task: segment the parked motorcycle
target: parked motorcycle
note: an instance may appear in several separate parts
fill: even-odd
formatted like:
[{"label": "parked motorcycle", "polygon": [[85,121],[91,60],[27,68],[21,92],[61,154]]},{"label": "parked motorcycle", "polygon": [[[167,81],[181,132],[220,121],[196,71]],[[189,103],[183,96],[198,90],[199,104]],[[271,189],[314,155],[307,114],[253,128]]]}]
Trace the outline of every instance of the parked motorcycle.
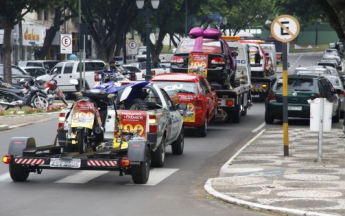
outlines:
[{"label": "parked motorcycle", "polygon": [[57,97],[66,105],[68,105],[66,98],[62,91],[59,88],[55,79],[55,77],[59,74],[55,74],[49,81],[41,80],[34,80],[37,86],[43,88],[43,92],[45,92],[48,96],[49,105],[51,105],[53,104],[53,100]]},{"label": "parked motorcycle", "polygon": [[25,82],[23,89],[19,89],[11,87],[10,86],[4,87],[3,84],[0,84],[0,97],[0,107],[6,110],[7,109],[11,107],[17,107],[28,106],[38,108],[46,108],[50,105],[47,99],[47,94],[46,94],[38,87],[32,84],[32,80]]}]

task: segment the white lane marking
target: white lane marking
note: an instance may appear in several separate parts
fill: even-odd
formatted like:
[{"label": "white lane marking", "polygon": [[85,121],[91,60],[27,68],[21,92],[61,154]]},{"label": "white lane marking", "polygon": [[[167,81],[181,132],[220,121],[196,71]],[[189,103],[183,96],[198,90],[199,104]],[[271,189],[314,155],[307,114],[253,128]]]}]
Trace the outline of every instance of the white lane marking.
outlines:
[{"label": "white lane marking", "polygon": [[54,182],[56,183],[68,183],[83,184],[89,182],[89,181],[94,179],[109,172],[110,171],[80,171],[72,175],[66,177],[57,181]]},{"label": "white lane marking", "polygon": [[252,129],[252,133],[255,133],[265,126],[266,124],[264,121],[263,123],[253,130]]},{"label": "white lane marking", "polygon": [[10,182],[11,180],[11,178],[9,172],[6,173],[1,175],[0,176],[0,182]]},{"label": "white lane marking", "polygon": [[[142,186],[154,186],[156,185],[174,173],[180,169],[166,168],[155,168],[150,170],[150,174],[148,182],[146,184],[142,184]],[[136,185],[132,182],[129,183],[125,185]]]}]

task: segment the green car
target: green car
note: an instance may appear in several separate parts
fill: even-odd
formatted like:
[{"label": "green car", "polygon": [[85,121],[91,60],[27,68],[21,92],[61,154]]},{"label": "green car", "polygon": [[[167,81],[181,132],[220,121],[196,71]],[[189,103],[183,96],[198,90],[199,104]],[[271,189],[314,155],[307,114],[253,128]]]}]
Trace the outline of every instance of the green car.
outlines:
[{"label": "green car", "polygon": [[[340,119],[340,100],[335,89],[333,87],[329,80],[324,77],[305,75],[289,75],[288,78],[288,117],[310,118],[310,105],[308,102],[309,98],[311,100],[321,97],[326,98],[329,102],[333,103],[333,112],[332,114],[333,118],[333,122],[337,123]],[[283,97],[282,93],[283,85],[282,78],[280,78],[275,83],[266,100],[265,107],[266,107],[265,114],[265,122],[268,124],[273,124],[275,119],[283,119]]]}]

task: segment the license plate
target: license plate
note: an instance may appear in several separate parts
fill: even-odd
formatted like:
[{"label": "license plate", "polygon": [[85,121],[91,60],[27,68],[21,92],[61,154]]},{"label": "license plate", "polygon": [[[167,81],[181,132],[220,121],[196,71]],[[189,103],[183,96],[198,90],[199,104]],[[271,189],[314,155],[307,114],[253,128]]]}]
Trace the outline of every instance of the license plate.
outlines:
[{"label": "license plate", "polygon": [[302,107],[300,106],[288,106],[288,110],[293,111],[302,111]]},{"label": "license plate", "polygon": [[50,167],[57,167],[74,168],[80,168],[81,164],[81,159],[66,159],[56,158],[52,158],[50,161]]},{"label": "license plate", "polygon": [[261,96],[259,95],[252,95],[252,98],[259,98]]}]

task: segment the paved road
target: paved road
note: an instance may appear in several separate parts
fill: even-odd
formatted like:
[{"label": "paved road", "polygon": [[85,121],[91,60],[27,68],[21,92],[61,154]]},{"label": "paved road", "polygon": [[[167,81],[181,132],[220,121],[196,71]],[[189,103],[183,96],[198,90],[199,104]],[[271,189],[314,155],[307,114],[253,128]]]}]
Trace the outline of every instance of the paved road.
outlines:
[{"label": "paved road", "polygon": [[[263,104],[256,104],[242,120],[241,124],[229,124],[223,123],[210,126],[207,138],[198,138],[192,130],[188,130],[185,142],[185,154],[181,156],[172,156],[170,148],[167,148],[166,166],[162,169],[152,169],[149,184],[145,186],[132,185],[130,176],[119,177],[117,172],[83,171],[62,171],[44,170],[42,175],[31,174],[27,183],[13,183],[9,178],[6,165],[0,163],[0,191],[6,195],[6,199],[0,199],[0,215],[39,215],[43,212],[47,215],[111,215],[121,211],[121,215],[203,215],[228,215],[228,214],[245,216],[254,215],[266,215],[257,212],[253,212],[236,206],[226,204],[209,196],[203,189],[203,185],[209,177],[217,176],[220,166],[246,142],[256,134],[250,132],[263,122]],[[49,144],[52,140],[58,123],[54,120],[37,124],[0,133],[0,151],[5,155],[10,138],[14,136],[35,136],[38,145]],[[20,208],[17,206],[20,201]]]}]

